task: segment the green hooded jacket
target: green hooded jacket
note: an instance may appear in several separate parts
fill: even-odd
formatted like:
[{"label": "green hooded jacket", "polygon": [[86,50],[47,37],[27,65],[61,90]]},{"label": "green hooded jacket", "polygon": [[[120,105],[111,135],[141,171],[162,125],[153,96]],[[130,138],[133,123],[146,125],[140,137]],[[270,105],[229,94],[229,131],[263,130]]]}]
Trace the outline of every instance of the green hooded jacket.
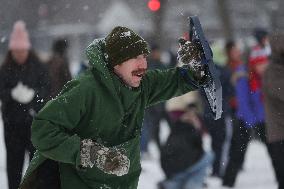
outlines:
[{"label": "green hooded jacket", "polygon": [[[86,52],[90,65],[90,69],[79,77],[67,83],[59,95],[44,106],[34,119],[32,126],[32,135],[31,139],[34,145],[37,150],[26,172],[23,180],[19,189],[36,189],[37,175],[37,169],[47,158],[58,162],[59,166],[61,185],[61,189],[97,189],[101,188],[122,189],[133,189],[137,188],[139,175],[141,171],[140,158],[140,139],[141,129],[145,108],[157,103],[188,92],[197,87],[187,84],[179,72],[179,68],[175,68],[161,71],[159,70],[148,71],[142,81],[138,88],[132,89],[126,86],[108,69],[104,54],[104,39],[97,39],[88,46]],[[130,165],[129,172],[122,176],[118,176],[105,173],[96,167],[83,169],[80,168],[80,147],[82,139],[93,139],[100,142],[109,147],[115,146],[124,149],[130,161]]]}]

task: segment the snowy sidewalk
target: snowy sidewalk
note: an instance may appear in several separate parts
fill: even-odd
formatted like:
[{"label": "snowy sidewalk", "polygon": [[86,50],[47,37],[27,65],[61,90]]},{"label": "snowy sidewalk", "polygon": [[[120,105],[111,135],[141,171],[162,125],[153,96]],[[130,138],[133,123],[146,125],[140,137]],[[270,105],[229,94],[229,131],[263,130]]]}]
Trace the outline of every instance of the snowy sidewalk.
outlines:
[{"label": "snowy sidewalk", "polygon": [[[236,185],[235,189],[277,189],[276,185],[274,175],[268,155],[265,148],[261,143],[255,141],[250,144],[247,152],[245,164],[244,169],[239,176]],[[158,153],[154,145],[150,145],[150,151],[153,157],[152,159],[148,160],[143,160],[142,163],[143,170],[140,179],[138,189],[157,189],[156,185],[164,176],[160,168],[158,158]],[[4,143],[3,126],[1,116],[0,119],[0,179],[1,189],[8,189],[7,183],[5,163],[5,159],[6,153]],[[208,189],[222,189],[220,181],[216,179],[210,178],[208,180]]]}]

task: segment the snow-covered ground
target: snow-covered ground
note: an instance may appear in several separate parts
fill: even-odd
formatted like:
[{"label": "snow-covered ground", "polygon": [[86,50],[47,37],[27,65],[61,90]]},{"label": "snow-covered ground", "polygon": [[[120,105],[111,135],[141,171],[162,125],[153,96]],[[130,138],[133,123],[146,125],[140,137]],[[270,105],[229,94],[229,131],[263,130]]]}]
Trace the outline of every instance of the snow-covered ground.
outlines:
[{"label": "snow-covered ground", "polygon": [[[244,169],[240,174],[237,181],[235,189],[276,189],[277,187],[274,177],[274,175],[269,157],[265,148],[261,143],[254,141],[250,145],[247,152],[246,159]],[[150,142],[150,158],[142,161],[142,166],[143,170],[140,179],[138,189],[157,189],[157,182],[163,179],[163,174],[160,168],[158,158],[159,160],[159,155],[156,146]],[[3,129],[2,120],[0,116],[0,189],[8,189],[7,183],[5,163],[5,158],[6,154],[4,144]],[[222,189],[221,185],[221,181],[215,178],[208,178],[208,189]]]},{"label": "snow-covered ground", "polygon": [[[262,143],[256,141],[252,141],[249,146],[246,156],[245,164],[244,166],[244,170],[240,173],[236,183],[235,189],[276,189],[277,185],[275,181],[274,172],[273,172],[271,163],[265,147]],[[163,179],[163,174],[159,166],[158,155],[156,151],[156,146],[152,144],[150,147],[152,155],[150,159],[144,160],[142,162],[142,166],[143,170],[141,175],[138,189],[157,189],[157,182]],[[221,180],[214,178],[210,177],[207,179],[208,189],[222,189]]]}]

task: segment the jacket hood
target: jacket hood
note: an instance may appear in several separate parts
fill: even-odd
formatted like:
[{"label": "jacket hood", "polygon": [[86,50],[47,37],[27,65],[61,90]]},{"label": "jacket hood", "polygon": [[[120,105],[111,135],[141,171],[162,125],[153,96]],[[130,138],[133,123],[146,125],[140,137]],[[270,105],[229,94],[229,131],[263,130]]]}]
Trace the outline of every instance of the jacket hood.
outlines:
[{"label": "jacket hood", "polygon": [[105,39],[103,38],[99,38],[101,39],[95,39],[86,49],[86,55],[89,61],[89,63],[90,67],[94,68],[101,72],[109,72],[107,66],[106,58],[105,57],[104,53]]},{"label": "jacket hood", "polygon": [[104,52],[105,44],[105,40],[106,39],[103,38],[99,39],[95,39],[86,49],[86,54],[89,61],[89,64],[93,74],[101,78],[101,80],[104,84],[110,91],[112,95],[116,97],[118,101],[120,101],[116,91],[115,89],[118,82],[113,82],[113,73],[108,67],[108,63],[106,59],[107,56],[105,50]]}]

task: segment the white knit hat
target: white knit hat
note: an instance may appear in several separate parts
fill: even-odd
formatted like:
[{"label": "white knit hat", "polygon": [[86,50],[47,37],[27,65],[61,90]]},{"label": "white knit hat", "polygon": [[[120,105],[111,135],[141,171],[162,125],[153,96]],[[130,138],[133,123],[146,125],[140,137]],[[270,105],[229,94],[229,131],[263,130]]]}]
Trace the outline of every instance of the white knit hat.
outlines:
[{"label": "white knit hat", "polygon": [[9,46],[8,45],[9,50],[22,50],[22,49],[26,50],[30,49],[31,45],[29,38],[29,35],[27,29],[26,31],[26,27],[25,22],[24,22],[20,20],[20,21],[15,22],[14,27],[13,25],[13,30],[10,37]]},{"label": "white knit hat", "polygon": [[176,97],[171,99],[166,102],[166,109],[168,112],[171,111],[185,111],[188,105],[192,103],[197,103],[199,102],[198,97],[199,99],[199,93],[196,91],[192,91],[190,92],[185,94],[181,96]]}]

